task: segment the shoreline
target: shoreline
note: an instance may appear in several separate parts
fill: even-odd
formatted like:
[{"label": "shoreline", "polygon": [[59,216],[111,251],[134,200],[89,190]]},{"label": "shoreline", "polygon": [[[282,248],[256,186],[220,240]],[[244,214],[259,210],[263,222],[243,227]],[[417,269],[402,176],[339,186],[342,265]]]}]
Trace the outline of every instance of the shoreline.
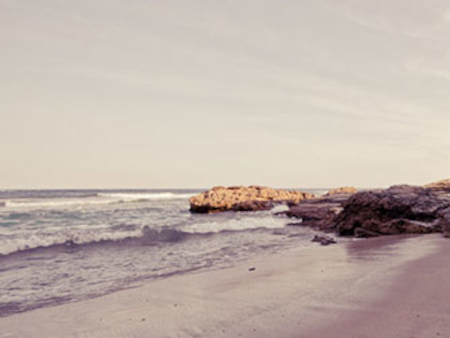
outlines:
[{"label": "shoreline", "polygon": [[[14,337],[155,337],[296,337],[321,338],[342,336],[351,337],[412,337],[410,332],[424,332],[429,336],[450,334],[449,315],[441,308],[450,294],[443,286],[450,271],[445,265],[446,240],[437,235],[420,236],[390,236],[364,240],[355,240],[328,247],[321,246],[274,254],[238,263],[234,267],[189,273],[149,282],[138,288],[125,290],[88,300],[39,309],[0,318],[1,338]],[[422,274],[428,270],[436,279],[427,279]],[[434,303],[443,302],[435,310]],[[418,321],[419,317],[429,320]],[[418,313],[417,307],[423,305]]]}]

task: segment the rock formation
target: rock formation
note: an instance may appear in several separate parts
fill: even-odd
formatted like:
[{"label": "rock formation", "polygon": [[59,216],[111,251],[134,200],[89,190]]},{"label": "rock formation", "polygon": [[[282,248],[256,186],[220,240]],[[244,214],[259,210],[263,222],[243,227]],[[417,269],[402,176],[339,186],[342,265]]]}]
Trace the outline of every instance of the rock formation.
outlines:
[{"label": "rock formation", "polygon": [[315,199],[303,201],[282,213],[290,217],[302,220],[288,225],[305,226],[310,226],[320,230],[334,232],[342,236],[371,237],[382,235],[403,234],[420,234],[436,232],[442,232],[445,237],[450,237],[450,179],[422,187],[406,186],[394,186],[388,189],[359,192],[351,195],[347,194],[331,194]]},{"label": "rock formation", "polygon": [[334,239],[333,237],[327,236],[321,236],[315,235],[313,239],[312,238],[312,242],[317,242],[324,246],[332,244],[336,244],[337,243]]},{"label": "rock formation", "polygon": [[318,198],[310,199],[306,199],[295,205],[292,205],[289,210],[276,213],[279,215],[285,215],[299,220],[299,221],[287,224],[290,226],[307,226],[315,228],[315,229],[330,232],[335,231],[335,218],[343,209],[343,204],[348,200],[351,195],[349,194],[344,194],[336,193],[338,194],[324,195]]},{"label": "rock formation", "polygon": [[299,222],[289,223],[290,226],[308,226],[325,231],[334,231],[334,219],[338,213],[342,210],[342,201],[332,201],[328,200],[318,199],[316,200],[305,200],[297,205],[291,206],[289,210],[278,213],[279,214],[283,214],[289,217],[292,217],[300,220]]},{"label": "rock formation", "polygon": [[303,200],[313,198],[314,195],[298,191],[275,189],[265,187],[253,186],[248,187],[217,187],[190,198],[190,211],[196,213],[206,213],[233,210],[231,211],[246,211],[269,210],[276,204],[281,203],[286,203],[291,205],[296,204]]},{"label": "rock formation", "polygon": [[380,235],[386,235],[408,233],[426,233],[447,231],[450,213],[450,198],[437,194],[431,190],[420,187],[404,186],[395,186],[385,190],[361,192],[353,195],[344,204],[344,209],[334,220],[336,230],[338,234],[360,237],[370,237]]},{"label": "rock formation", "polygon": [[332,189],[327,192],[324,196],[330,196],[338,194],[353,194],[357,192],[357,189],[353,187],[339,187],[341,188]]},{"label": "rock formation", "polygon": [[450,192],[450,179],[445,179],[447,180],[444,180],[432,183],[424,186],[424,188],[429,189],[434,191],[449,192]]},{"label": "rock formation", "polygon": [[335,232],[341,236],[372,237],[382,235],[405,234],[422,234],[436,232],[442,232],[445,237],[450,237],[450,179],[420,187],[403,185],[377,190],[358,192],[353,188],[341,188],[333,190],[318,199],[307,193],[254,186],[246,187],[217,187],[191,198],[191,212],[204,213],[230,210],[237,211],[246,211],[267,210],[271,208],[277,203],[286,203],[291,206],[289,210],[277,213],[298,219],[298,221],[288,224],[294,226],[309,226],[324,231]]}]

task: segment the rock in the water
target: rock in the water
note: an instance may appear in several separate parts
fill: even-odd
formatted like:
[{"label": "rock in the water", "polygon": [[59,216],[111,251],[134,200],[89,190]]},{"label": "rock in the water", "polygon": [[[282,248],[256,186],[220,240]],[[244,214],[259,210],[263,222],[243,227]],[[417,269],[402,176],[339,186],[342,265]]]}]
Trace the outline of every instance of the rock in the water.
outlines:
[{"label": "rock in the water", "polygon": [[341,188],[332,189],[327,192],[324,196],[330,196],[338,194],[349,194],[349,195],[353,194],[357,192],[357,189],[353,187],[339,187]]},{"label": "rock in the water", "polygon": [[291,205],[296,204],[303,200],[313,198],[314,195],[298,191],[275,189],[265,187],[253,186],[248,187],[217,187],[190,198],[190,211],[197,213],[206,213],[233,210],[231,211],[249,211],[268,210],[278,203],[286,203]]},{"label": "rock in the water", "polygon": [[321,236],[315,235],[313,239],[312,238],[312,242],[317,242],[323,245],[335,244],[336,242],[333,237],[327,236]]},{"label": "rock in the water", "polygon": [[450,200],[422,187],[402,186],[395,186],[388,189],[356,193],[350,197],[344,205],[344,209],[335,219],[336,229],[339,234],[361,237],[370,237],[378,235],[386,235],[408,233],[427,233],[450,230]]},{"label": "rock in the water", "polygon": [[299,204],[291,206],[289,210],[277,213],[279,215],[285,215],[294,218],[301,219],[301,222],[288,223],[291,226],[308,226],[325,231],[335,231],[335,224],[334,220],[337,214],[339,214],[343,209],[343,205],[351,195],[341,194],[334,194],[336,195],[324,196],[319,198],[304,200],[299,203]]},{"label": "rock in the water", "polygon": [[334,219],[341,209],[341,203],[334,203],[327,201],[319,202],[319,200],[303,201],[297,205],[291,206],[289,210],[277,214],[283,214],[295,218],[300,219],[303,221],[287,224],[293,226],[299,225],[304,226],[310,226],[322,230],[333,229]]}]

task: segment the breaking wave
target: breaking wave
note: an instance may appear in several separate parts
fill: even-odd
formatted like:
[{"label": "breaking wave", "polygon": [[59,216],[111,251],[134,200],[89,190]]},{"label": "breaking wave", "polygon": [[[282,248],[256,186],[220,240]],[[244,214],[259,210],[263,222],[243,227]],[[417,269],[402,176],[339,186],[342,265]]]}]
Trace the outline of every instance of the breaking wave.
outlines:
[{"label": "breaking wave", "polygon": [[13,208],[56,208],[76,206],[87,205],[98,205],[116,203],[122,203],[143,202],[157,200],[165,200],[188,199],[195,194],[164,192],[162,193],[100,193],[79,198],[70,198],[50,199],[46,198],[42,199],[22,199],[0,200],[0,206],[4,207]]},{"label": "breaking wave", "polygon": [[284,228],[286,219],[270,217],[261,217],[237,219],[229,219],[222,221],[213,221],[183,225],[174,227],[162,226],[164,227],[154,228],[149,226],[139,227],[132,227],[124,226],[121,228],[115,227],[80,227],[69,229],[61,229],[57,231],[52,231],[48,228],[47,231],[37,231],[30,233],[17,235],[11,234],[0,237],[0,255],[8,255],[17,252],[21,252],[41,248],[45,248],[67,246],[78,246],[105,243],[115,243],[127,241],[138,241],[138,244],[149,244],[158,242],[165,243],[178,242],[194,235],[198,236],[228,232],[245,231],[260,229],[271,229]]},{"label": "breaking wave", "polygon": [[120,201],[138,201],[153,200],[176,199],[186,199],[191,197],[195,194],[165,192],[163,193],[99,193],[98,196],[107,198],[116,199]]},{"label": "breaking wave", "polygon": [[224,222],[215,221],[200,223],[190,224],[183,227],[183,231],[190,233],[199,233],[201,234],[216,233],[228,231],[240,231],[260,229],[271,229],[284,228],[286,220],[281,218],[276,218],[268,215],[265,217],[247,217],[243,219],[229,219]]},{"label": "breaking wave", "polygon": [[111,201],[96,199],[77,199],[73,200],[65,199],[63,200],[12,200],[4,201],[5,207],[14,208],[42,208],[46,207],[49,208],[53,207],[57,208],[59,207],[76,206],[86,204],[106,204],[111,203]]},{"label": "breaking wave", "polygon": [[31,250],[39,248],[47,248],[55,246],[68,245],[82,245],[94,243],[119,241],[131,238],[136,238],[142,236],[142,232],[140,230],[134,231],[128,231],[114,232],[102,231],[98,229],[82,230],[78,229],[78,230],[55,232],[37,232],[32,234],[17,236],[4,236],[0,241],[0,255],[8,255],[13,253]]}]

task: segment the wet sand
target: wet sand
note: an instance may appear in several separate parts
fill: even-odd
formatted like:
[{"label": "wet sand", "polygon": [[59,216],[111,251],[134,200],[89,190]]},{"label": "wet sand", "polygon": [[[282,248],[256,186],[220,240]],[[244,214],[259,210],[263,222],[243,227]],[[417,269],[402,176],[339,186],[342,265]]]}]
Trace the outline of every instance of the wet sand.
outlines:
[{"label": "wet sand", "polygon": [[42,309],[0,318],[0,337],[44,337],[48,338],[73,337],[257,337],[350,338],[354,337],[401,338],[450,337],[450,288],[448,282],[450,267],[447,263],[450,252],[450,242],[436,234],[416,237],[386,237],[367,240],[354,240],[333,246],[309,248],[287,253],[275,253],[252,261],[242,262],[231,268],[187,274],[149,282],[139,288],[122,291],[99,298]]}]

